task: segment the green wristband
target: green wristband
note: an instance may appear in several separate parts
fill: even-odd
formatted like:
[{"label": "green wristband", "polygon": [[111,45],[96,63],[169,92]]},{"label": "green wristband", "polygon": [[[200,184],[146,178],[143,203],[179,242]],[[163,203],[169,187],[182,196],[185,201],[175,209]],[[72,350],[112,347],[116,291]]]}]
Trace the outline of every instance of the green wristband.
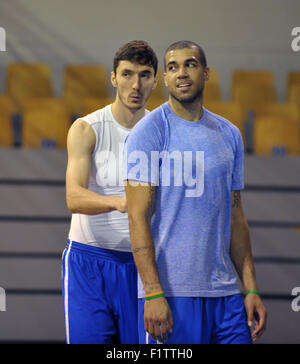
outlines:
[{"label": "green wristband", "polygon": [[245,293],[245,295],[248,295],[250,293],[254,293],[260,296],[260,292],[257,290],[247,290]]},{"label": "green wristband", "polygon": [[146,295],[145,300],[149,300],[154,299],[159,297],[163,297],[164,295],[163,291],[162,293],[151,295],[153,296],[149,296],[147,297]]}]

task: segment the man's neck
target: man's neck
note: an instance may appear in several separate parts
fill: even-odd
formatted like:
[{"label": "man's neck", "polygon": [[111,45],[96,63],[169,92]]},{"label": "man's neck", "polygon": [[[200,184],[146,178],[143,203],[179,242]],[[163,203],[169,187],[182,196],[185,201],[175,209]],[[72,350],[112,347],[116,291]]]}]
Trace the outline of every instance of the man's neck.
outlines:
[{"label": "man's neck", "polygon": [[137,109],[130,109],[124,105],[118,97],[117,96],[111,107],[112,113],[116,121],[122,126],[129,129],[133,128],[138,121],[145,115],[145,108]]},{"label": "man's neck", "polygon": [[190,103],[184,103],[180,102],[173,97],[169,96],[169,103],[173,112],[177,115],[183,119],[190,121],[196,121],[200,120],[203,114],[202,103],[202,99],[198,99]]}]

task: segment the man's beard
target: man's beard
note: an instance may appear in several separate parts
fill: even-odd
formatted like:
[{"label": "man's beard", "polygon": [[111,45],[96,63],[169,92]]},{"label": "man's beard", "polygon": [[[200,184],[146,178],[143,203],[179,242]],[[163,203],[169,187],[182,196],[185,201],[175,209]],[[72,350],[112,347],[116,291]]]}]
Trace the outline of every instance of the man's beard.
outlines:
[{"label": "man's beard", "polygon": [[192,103],[197,100],[202,100],[203,96],[204,87],[201,87],[195,94],[185,97],[184,95],[180,97],[179,97],[174,94],[170,92],[171,96],[179,102],[183,104],[188,104]]}]

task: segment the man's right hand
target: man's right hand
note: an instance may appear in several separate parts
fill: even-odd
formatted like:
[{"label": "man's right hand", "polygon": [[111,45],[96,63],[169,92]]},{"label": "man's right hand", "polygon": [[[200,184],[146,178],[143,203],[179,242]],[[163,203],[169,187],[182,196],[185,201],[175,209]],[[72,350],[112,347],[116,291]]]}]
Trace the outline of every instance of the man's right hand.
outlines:
[{"label": "man's right hand", "polygon": [[145,301],[144,312],[144,321],[145,329],[151,336],[155,340],[161,342],[167,341],[168,337],[168,333],[172,333],[173,321],[172,314],[171,310],[167,301],[164,297],[160,297],[154,299]]}]

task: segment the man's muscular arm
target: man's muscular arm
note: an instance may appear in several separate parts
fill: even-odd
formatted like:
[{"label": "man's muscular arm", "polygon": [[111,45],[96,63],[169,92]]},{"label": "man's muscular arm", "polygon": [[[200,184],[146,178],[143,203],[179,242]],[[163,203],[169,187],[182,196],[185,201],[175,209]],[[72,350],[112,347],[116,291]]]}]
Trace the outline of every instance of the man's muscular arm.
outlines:
[{"label": "man's muscular arm", "polygon": [[[158,272],[155,261],[155,250],[150,229],[150,223],[155,193],[155,187],[148,183],[144,183],[138,185],[134,182],[127,181],[125,189],[127,198],[130,233],[133,253],[136,265],[142,280],[146,294],[155,293],[162,290]],[[145,302],[144,318],[145,330],[154,338],[160,341],[165,341],[168,331],[170,332],[173,325],[172,314],[166,299],[162,296]]]},{"label": "man's muscular arm", "polygon": [[95,146],[96,140],[95,134],[90,125],[81,119],[79,119],[74,122],[69,131],[67,141],[68,161],[66,175],[66,200],[69,210],[73,213],[79,213],[91,215],[98,214],[118,210],[121,212],[126,212],[127,210],[126,198],[122,196],[104,196],[92,191],[88,189],[88,182],[91,164],[91,157]]},{"label": "man's muscular arm", "polygon": [[[232,191],[231,202],[232,202],[231,211],[231,248],[230,252],[232,261],[243,284],[246,291],[249,290],[258,290],[255,275],[255,271],[251,249],[250,237],[248,225],[242,207],[240,191]],[[266,327],[266,321],[267,315],[266,310],[259,296],[254,293],[249,293],[245,299],[245,306],[247,311],[249,326],[254,321],[254,312],[259,316],[252,334],[253,341],[262,335]]]},{"label": "man's muscular arm", "polygon": [[125,189],[129,208],[128,211],[130,234],[132,245],[132,250],[138,270],[142,279],[146,294],[152,293],[161,290],[161,287],[155,261],[155,251],[150,230],[150,222],[152,214],[152,209],[155,193],[155,187],[148,184],[141,184],[138,186],[134,186],[134,184],[129,181]]}]

